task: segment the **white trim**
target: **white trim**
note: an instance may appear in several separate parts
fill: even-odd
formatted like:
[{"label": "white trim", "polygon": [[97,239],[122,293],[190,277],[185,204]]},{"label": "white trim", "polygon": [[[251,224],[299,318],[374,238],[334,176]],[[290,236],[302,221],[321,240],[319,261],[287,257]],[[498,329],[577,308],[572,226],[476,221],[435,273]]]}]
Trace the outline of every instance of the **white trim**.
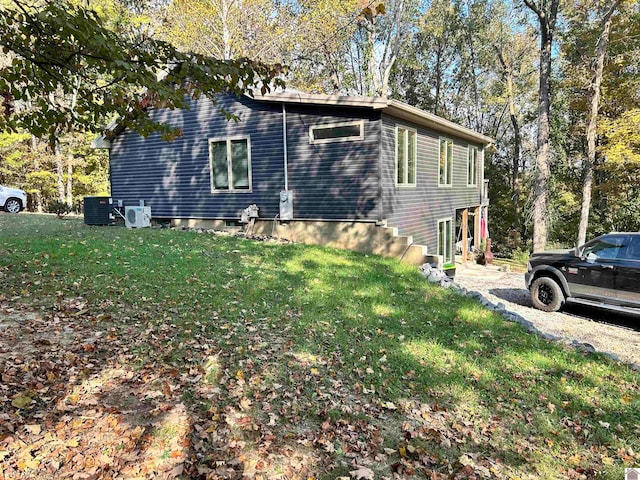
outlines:
[{"label": "white trim", "polygon": [[[467,178],[466,185],[471,188],[478,188],[478,166],[479,150],[475,145],[467,144],[467,161],[466,165],[467,175],[466,173]],[[474,169],[475,183],[470,183],[469,175],[470,169],[470,155],[472,151],[475,151],[474,165]]]},{"label": "white trim", "polygon": [[[364,120],[355,120],[357,121],[340,122],[324,124],[313,125],[309,127],[309,144],[319,144],[334,143],[350,141],[360,141],[364,139]],[[356,125],[360,127],[360,134],[356,136],[327,138],[325,139],[315,139],[313,133],[316,130],[347,126],[356,126]]]},{"label": "white trim", "polygon": [[[444,136],[440,136],[438,142],[438,159],[437,163],[438,171],[437,170],[438,186],[440,188],[453,188],[453,167],[454,147],[455,143],[452,138]],[[440,167],[441,145],[442,141],[449,142],[451,143],[451,161],[449,162],[445,161],[445,182],[449,172],[448,167],[450,162],[451,169],[450,173],[451,183],[440,183]],[[446,148],[447,156],[448,154],[448,145]]]},{"label": "white trim", "polygon": [[[212,194],[229,193],[252,193],[252,179],[251,156],[251,143],[249,134],[242,136],[218,137],[208,138],[208,149],[210,172],[210,189]],[[245,189],[233,188],[232,160],[231,149],[231,141],[246,140],[247,146],[247,158],[248,178],[249,188]],[[221,143],[226,141],[227,157],[227,172],[229,185],[229,189],[216,189],[214,185],[214,176],[213,159],[211,151],[211,145],[214,143]]]},{"label": "white trim", "polygon": [[[394,183],[397,188],[413,188],[417,187],[417,162],[418,158],[417,153],[418,137],[418,133],[416,129],[402,124],[396,124],[394,130],[395,134],[394,139]],[[404,167],[405,167],[403,183],[398,183],[398,129],[402,129],[407,132],[405,144],[405,158]],[[409,173],[409,132],[413,132],[415,136],[414,150],[413,154],[414,158],[414,183],[408,183]]]},{"label": "white trim", "polygon": [[453,242],[451,241],[449,245],[451,257],[451,259],[446,259],[440,250],[440,223],[450,222],[449,233],[450,239],[453,240],[453,236],[452,232],[453,226],[453,217],[446,217],[437,220],[436,239],[436,253],[438,257],[442,260],[442,265],[449,263],[454,263],[455,259],[453,247]]}]

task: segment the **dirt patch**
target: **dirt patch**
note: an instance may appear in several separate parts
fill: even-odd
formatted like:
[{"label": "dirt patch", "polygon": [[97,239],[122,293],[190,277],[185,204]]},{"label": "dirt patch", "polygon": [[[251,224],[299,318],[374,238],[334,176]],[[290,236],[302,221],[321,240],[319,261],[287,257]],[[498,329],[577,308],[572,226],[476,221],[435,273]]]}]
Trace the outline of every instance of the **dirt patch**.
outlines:
[{"label": "dirt patch", "polygon": [[117,476],[134,477],[172,478],[183,473],[191,424],[185,406],[163,392],[163,388],[172,392],[161,370],[134,369],[129,366],[118,366],[117,354],[122,352],[122,339],[92,315],[83,299],[64,300],[54,311],[42,311],[26,306],[0,306],[0,479],[39,478],[113,478]]}]

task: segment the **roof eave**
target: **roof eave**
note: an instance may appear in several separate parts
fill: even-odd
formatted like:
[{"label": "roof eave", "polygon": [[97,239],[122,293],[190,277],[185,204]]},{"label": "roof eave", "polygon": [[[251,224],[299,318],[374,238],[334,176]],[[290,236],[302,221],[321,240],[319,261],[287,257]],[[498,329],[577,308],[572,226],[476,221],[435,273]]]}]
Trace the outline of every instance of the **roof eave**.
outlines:
[{"label": "roof eave", "polygon": [[367,108],[381,110],[390,115],[434,130],[445,135],[451,135],[466,140],[484,145],[496,143],[494,139],[412,106],[397,100],[391,100],[385,97],[346,96],[342,95],[307,94],[299,92],[287,93],[278,93],[256,94],[251,98],[260,101],[314,105],[341,106]]},{"label": "roof eave", "polygon": [[349,96],[341,95],[308,94],[302,93],[268,93],[263,95],[259,94],[254,94],[252,98],[259,101],[265,101],[283,103],[291,103],[321,105],[358,107],[376,109],[384,109],[388,104],[388,99],[381,97]]},{"label": "roof eave", "polygon": [[430,113],[396,100],[390,100],[387,107],[383,111],[392,116],[424,126],[431,128],[437,132],[454,136],[463,139],[485,145],[496,143],[494,139],[459,125]]}]

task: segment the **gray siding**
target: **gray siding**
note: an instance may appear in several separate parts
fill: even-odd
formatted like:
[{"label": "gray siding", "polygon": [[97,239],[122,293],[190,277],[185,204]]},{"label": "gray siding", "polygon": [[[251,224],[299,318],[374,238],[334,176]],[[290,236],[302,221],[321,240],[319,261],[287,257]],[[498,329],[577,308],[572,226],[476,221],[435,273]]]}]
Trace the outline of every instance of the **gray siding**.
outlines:
[{"label": "gray siding", "polygon": [[[454,142],[453,151],[453,187],[438,187],[439,163],[439,134],[435,132],[387,115],[382,115],[383,132],[382,141],[383,155],[382,176],[383,204],[384,214],[389,226],[398,227],[400,235],[412,235],[415,243],[426,245],[430,254],[437,254],[437,220],[451,217],[455,226],[455,210],[479,205],[482,180],[480,154],[478,158],[478,187],[467,187],[467,142],[448,136]],[[418,133],[417,148],[417,174],[415,187],[395,186],[395,125],[402,125],[416,129]],[[482,146],[476,145],[480,150]]]},{"label": "gray siding", "polygon": [[[126,130],[113,139],[110,154],[112,194],[114,200],[123,199],[125,205],[136,205],[141,198],[151,207],[153,217],[238,219],[241,211],[254,202],[260,207],[260,216],[273,217],[280,210],[278,193],[284,186],[281,109],[279,105],[259,103],[247,98],[221,96],[217,107],[208,98],[192,102],[191,110],[160,110],[155,113],[159,119],[182,129],[183,136],[171,142],[166,142],[156,134],[144,138],[133,132]],[[208,139],[231,136],[249,136],[251,147],[252,192],[211,192],[211,183],[208,144]],[[223,105],[229,112],[239,116],[239,122],[227,121],[217,109]]]},{"label": "gray siding", "polygon": [[[110,155],[112,195],[115,200],[123,200],[125,205],[137,205],[141,199],[151,206],[153,217],[238,219],[243,208],[255,202],[260,208],[260,217],[273,218],[279,211],[279,191],[284,189],[284,163],[282,105],[278,103],[260,102],[245,98],[221,96],[217,107],[206,99],[193,102],[190,110],[160,110],[154,113],[160,119],[182,129],[184,135],[172,142],[163,141],[158,134],[143,138],[127,129],[112,140]],[[293,105],[287,105],[287,134],[289,169],[289,189],[294,190],[294,215],[300,219],[377,219],[378,209],[380,113],[358,109]],[[248,135],[251,147],[252,192],[211,192],[208,139]],[[364,119],[365,139],[358,141],[318,144],[309,144],[309,126]],[[228,121],[218,111],[219,105],[240,117],[240,122]]]},{"label": "gray siding", "polygon": [[[330,219],[335,220],[346,219],[377,220],[379,216],[378,203],[379,170],[380,112],[362,109],[313,106],[287,105],[287,134],[289,169],[289,188],[294,191],[294,212],[297,219]],[[364,120],[364,140],[317,144],[309,144],[309,127],[316,125],[346,122],[355,120]]]}]

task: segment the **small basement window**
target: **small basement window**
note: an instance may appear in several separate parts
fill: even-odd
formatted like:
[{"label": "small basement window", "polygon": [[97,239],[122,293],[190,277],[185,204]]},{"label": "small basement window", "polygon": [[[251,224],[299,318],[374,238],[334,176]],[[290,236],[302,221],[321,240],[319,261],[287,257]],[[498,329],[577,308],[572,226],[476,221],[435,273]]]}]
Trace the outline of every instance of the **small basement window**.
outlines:
[{"label": "small basement window", "polygon": [[209,139],[209,152],[211,179],[211,192],[228,191],[236,191],[251,192],[251,174],[250,141],[248,137],[235,137],[237,138],[219,139]]},{"label": "small basement window", "polygon": [[314,144],[364,140],[364,121],[359,121],[345,122],[311,126],[309,129],[309,143]]}]

